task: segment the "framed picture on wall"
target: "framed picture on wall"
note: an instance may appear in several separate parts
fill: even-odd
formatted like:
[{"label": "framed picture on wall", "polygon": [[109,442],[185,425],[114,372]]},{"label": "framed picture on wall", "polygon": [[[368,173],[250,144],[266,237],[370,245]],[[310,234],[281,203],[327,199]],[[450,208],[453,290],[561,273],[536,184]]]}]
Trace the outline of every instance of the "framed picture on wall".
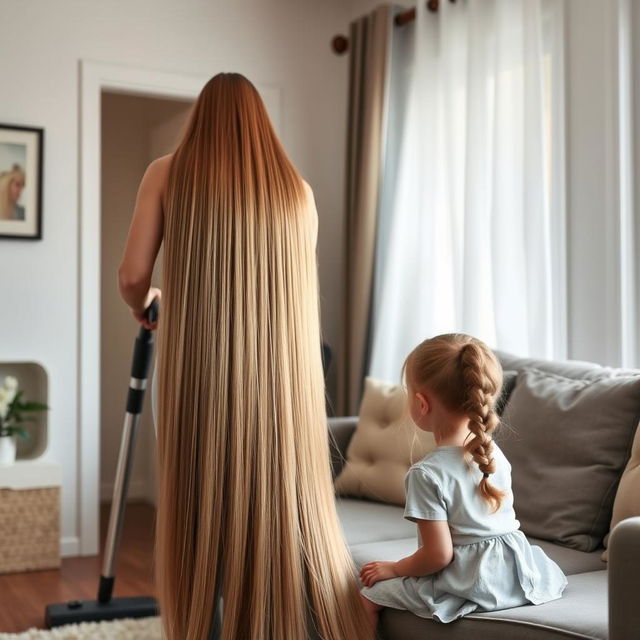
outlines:
[{"label": "framed picture on wall", "polygon": [[43,145],[44,129],[40,128],[0,124],[0,239],[26,239],[30,240],[42,238],[42,187]]}]

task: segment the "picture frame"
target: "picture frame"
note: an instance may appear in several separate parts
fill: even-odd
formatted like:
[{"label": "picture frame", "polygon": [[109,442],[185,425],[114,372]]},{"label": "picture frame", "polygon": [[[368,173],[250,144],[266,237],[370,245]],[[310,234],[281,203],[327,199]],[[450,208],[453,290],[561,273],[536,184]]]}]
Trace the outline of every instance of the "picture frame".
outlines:
[{"label": "picture frame", "polygon": [[44,128],[0,123],[0,240],[7,239],[38,240],[42,239],[42,204]]}]

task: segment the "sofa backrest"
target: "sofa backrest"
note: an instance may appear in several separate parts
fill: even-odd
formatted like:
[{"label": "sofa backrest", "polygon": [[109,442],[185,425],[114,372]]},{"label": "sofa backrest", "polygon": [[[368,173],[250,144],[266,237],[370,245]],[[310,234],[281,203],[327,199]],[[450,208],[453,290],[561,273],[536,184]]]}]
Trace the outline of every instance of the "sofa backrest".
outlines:
[{"label": "sofa backrest", "polygon": [[555,361],[521,357],[499,350],[494,350],[505,372],[510,371],[520,372],[524,369],[533,368],[565,377],[575,379],[595,380],[604,376],[613,377],[635,377],[640,376],[640,369],[619,368],[604,366],[593,362],[577,360]]}]

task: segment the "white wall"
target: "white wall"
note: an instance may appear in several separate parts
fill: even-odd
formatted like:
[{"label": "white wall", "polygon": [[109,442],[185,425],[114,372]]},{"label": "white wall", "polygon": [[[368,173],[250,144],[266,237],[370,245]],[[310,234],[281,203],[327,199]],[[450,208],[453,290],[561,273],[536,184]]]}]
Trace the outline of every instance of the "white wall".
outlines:
[{"label": "white wall", "polygon": [[3,360],[40,360],[50,373],[50,458],[63,465],[62,518],[63,553],[72,554],[79,548],[77,495],[79,426],[78,384],[79,334],[79,211],[79,60],[84,59],[163,70],[212,75],[220,71],[240,71],[258,83],[280,87],[283,95],[283,139],[287,150],[315,191],[320,218],[319,245],[324,332],[331,343],[336,343],[338,295],[334,283],[340,280],[339,237],[342,216],[347,67],[345,58],[334,55],[329,46],[330,38],[348,23],[350,6],[338,0],[235,0],[231,2],[192,0],[125,4],[85,2],[78,0],[32,0],[27,3],[3,2],[0,26],[0,122],[45,127],[42,241],[0,241],[0,272],[5,274],[0,287],[5,312],[0,314],[0,349]]}]

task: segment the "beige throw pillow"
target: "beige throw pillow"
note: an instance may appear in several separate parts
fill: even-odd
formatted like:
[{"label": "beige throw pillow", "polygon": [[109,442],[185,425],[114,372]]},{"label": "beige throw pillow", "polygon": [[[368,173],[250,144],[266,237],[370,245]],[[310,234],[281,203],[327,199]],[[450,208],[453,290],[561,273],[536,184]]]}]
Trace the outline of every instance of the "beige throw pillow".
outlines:
[{"label": "beige throw pillow", "polygon": [[371,378],[366,378],[364,392],[360,408],[358,424],[347,450],[347,461],[335,482],[336,491],[340,494],[401,505],[405,504],[404,479],[410,466],[436,447],[432,434],[418,429],[412,422],[406,408],[406,394],[402,386],[385,383]]},{"label": "beige throw pillow", "polygon": [[[636,431],[632,447],[631,456],[622,475],[615,497],[610,527],[610,531],[620,522],[625,519],[631,517],[640,516],[640,425]],[[608,550],[605,550],[602,555],[603,560],[608,560]],[[609,533],[604,541],[606,547],[608,543]]]}]

